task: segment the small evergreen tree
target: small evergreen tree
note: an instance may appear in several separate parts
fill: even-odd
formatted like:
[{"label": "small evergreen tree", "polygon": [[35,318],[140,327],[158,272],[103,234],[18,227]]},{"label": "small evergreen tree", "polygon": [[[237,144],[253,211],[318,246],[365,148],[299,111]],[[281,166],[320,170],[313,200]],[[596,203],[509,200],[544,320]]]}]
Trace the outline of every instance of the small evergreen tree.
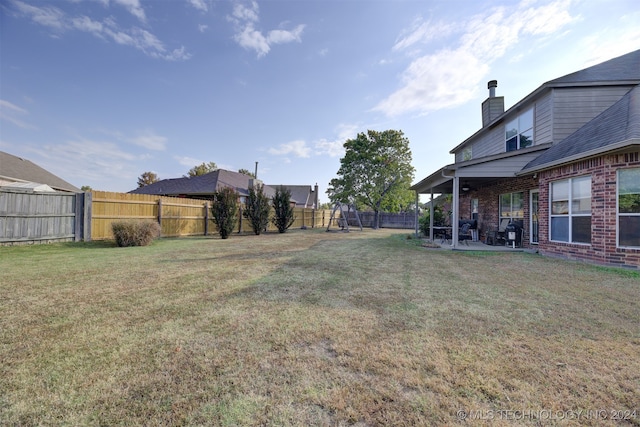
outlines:
[{"label": "small evergreen tree", "polygon": [[291,205],[291,192],[283,187],[278,187],[272,200],[272,205],[274,209],[275,213],[274,217],[272,218],[272,222],[277,228],[280,233],[284,233],[293,223],[295,219],[293,207]]},{"label": "small evergreen tree", "polygon": [[238,198],[238,194],[234,188],[226,187],[220,191],[213,194],[213,201],[211,210],[214,221],[217,225],[218,231],[222,239],[227,239],[232,232],[237,222],[237,218],[238,208],[237,204]]},{"label": "small evergreen tree", "polygon": [[264,194],[262,185],[258,185],[249,189],[249,194],[247,198],[243,212],[243,216],[251,221],[252,229],[256,235],[260,235],[267,227],[269,219],[269,212],[270,208],[269,203],[269,198]]}]

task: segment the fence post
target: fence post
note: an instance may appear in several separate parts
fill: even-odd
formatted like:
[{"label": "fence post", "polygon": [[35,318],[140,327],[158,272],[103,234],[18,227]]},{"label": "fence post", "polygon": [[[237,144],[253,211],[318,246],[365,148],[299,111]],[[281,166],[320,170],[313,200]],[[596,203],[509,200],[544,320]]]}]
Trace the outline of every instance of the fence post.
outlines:
[{"label": "fence post", "polygon": [[158,212],[157,217],[158,215],[158,222],[160,227],[161,233],[160,233],[162,236],[162,200],[160,197],[158,200]]},{"label": "fence post", "polygon": [[92,192],[84,192],[84,202],[83,225],[83,237],[84,241],[92,241]]},{"label": "fence post", "polygon": [[75,193],[74,220],[74,241],[77,242],[82,240],[83,236],[83,229],[84,199],[84,193]]},{"label": "fence post", "polygon": [[204,206],[205,211],[204,214],[204,222],[205,220],[204,227],[204,235],[206,236],[208,235],[209,217],[209,202],[207,201],[205,201]]}]

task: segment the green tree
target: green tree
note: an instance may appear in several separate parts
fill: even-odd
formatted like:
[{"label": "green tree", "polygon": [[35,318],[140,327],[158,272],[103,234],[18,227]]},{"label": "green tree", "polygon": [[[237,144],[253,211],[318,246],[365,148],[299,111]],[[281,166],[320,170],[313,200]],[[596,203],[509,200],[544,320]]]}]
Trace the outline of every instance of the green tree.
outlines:
[{"label": "green tree", "polygon": [[217,225],[218,231],[222,239],[227,239],[232,232],[237,222],[238,214],[238,194],[236,190],[230,187],[226,187],[221,190],[213,194],[213,201],[211,210],[214,221]]},{"label": "green tree", "polygon": [[81,191],[86,192],[91,192],[92,190],[91,186],[85,185],[81,187]]},{"label": "green tree", "polygon": [[408,202],[410,192],[409,188],[414,175],[415,170],[411,165],[412,158],[408,140],[401,131],[393,130],[388,130],[380,132],[369,130],[365,133],[359,133],[355,139],[350,139],[345,142],[345,156],[340,160],[341,164],[337,178],[331,179],[327,193],[332,202],[355,202],[358,207],[366,206],[374,212],[374,228],[378,228],[379,220],[379,212],[384,208],[392,210],[397,210]]},{"label": "green tree", "polygon": [[139,188],[152,184],[158,181],[159,181],[158,175],[153,172],[148,171],[143,173],[142,173],[138,179],[137,183]]},{"label": "green tree", "polygon": [[246,169],[242,168],[237,171],[240,173],[249,176],[253,178],[256,178],[255,174]]},{"label": "green tree", "polygon": [[218,169],[217,164],[213,162],[203,163],[202,164],[195,166],[188,171],[187,175],[184,175],[184,177],[189,177],[187,178],[203,175],[214,171]]},{"label": "green tree", "polygon": [[294,214],[294,210],[291,204],[291,192],[283,187],[277,187],[272,200],[272,205],[274,209],[274,216],[272,219],[273,224],[275,225],[280,233],[284,233],[293,223],[295,219]]},{"label": "green tree", "polygon": [[269,198],[264,193],[262,184],[249,188],[249,193],[245,203],[245,208],[241,214],[250,221],[253,230],[256,235],[260,235],[267,227],[269,220],[270,207]]}]

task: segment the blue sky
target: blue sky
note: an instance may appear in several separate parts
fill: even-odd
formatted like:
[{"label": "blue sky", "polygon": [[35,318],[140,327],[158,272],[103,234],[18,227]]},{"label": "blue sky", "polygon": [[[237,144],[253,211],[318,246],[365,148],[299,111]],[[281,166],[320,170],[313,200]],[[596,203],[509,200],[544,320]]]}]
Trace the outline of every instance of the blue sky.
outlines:
[{"label": "blue sky", "polygon": [[258,177],[268,184],[319,184],[323,202],[329,180],[336,176],[345,141],[366,130],[401,129],[410,141],[417,181],[454,160],[449,151],[481,127],[481,103],[488,95],[487,80],[498,79],[497,95],[505,97],[506,109],[550,79],[640,48],[640,10],[637,0],[482,1],[300,0],[241,1],[213,0],[0,0],[0,150],[25,157],[79,187],[86,184],[97,190],[126,192],[135,188],[139,174],[151,170],[163,178],[177,178],[199,163],[212,161],[229,170],[258,168]]}]

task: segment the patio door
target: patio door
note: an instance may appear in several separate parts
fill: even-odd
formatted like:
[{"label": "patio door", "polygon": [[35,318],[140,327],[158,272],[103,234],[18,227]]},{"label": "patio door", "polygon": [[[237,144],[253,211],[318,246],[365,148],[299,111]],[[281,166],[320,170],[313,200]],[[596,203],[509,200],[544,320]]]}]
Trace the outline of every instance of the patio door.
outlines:
[{"label": "patio door", "polygon": [[539,190],[530,190],[530,228],[530,244],[538,244],[539,240]]}]

